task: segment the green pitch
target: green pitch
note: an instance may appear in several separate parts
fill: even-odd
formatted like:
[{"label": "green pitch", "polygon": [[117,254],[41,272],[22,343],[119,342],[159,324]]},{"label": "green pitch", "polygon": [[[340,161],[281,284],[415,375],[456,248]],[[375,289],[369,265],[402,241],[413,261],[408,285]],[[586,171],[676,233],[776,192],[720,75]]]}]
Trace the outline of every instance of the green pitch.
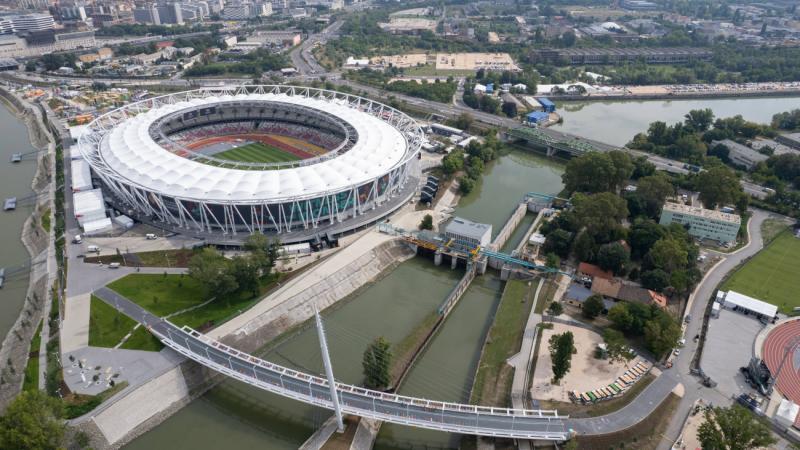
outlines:
[{"label": "green pitch", "polygon": [[241,146],[212,155],[217,158],[226,160],[261,163],[280,162],[293,161],[301,158],[278,148],[261,143],[252,143]]},{"label": "green pitch", "polygon": [[782,313],[791,314],[794,307],[800,306],[800,296],[797,292],[797,285],[800,280],[800,265],[797,260],[800,255],[800,238],[795,238],[791,231],[785,231],[734,274],[723,286],[722,290],[732,290],[759,299],[777,306]]}]

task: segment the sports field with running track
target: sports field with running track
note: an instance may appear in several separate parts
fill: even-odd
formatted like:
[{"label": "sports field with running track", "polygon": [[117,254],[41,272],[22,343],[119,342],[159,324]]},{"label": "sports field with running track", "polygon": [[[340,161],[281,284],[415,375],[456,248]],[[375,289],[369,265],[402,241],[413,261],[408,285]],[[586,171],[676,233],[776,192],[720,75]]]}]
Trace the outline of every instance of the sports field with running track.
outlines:
[{"label": "sports field with running track", "polygon": [[267,145],[263,143],[258,142],[248,144],[214,154],[215,158],[223,159],[233,161],[237,161],[261,163],[282,162],[300,160],[298,156],[272,146]]},{"label": "sports field with running track", "polygon": [[777,306],[781,312],[788,314],[792,313],[794,307],[800,306],[800,297],[797,293],[797,283],[800,278],[800,264],[797,259],[800,255],[800,238],[795,237],[790,229],[783,232],[770,243],[767,247],[757,254],[732,276],[723,286],[722,290],[732,290],[759,299]]}]

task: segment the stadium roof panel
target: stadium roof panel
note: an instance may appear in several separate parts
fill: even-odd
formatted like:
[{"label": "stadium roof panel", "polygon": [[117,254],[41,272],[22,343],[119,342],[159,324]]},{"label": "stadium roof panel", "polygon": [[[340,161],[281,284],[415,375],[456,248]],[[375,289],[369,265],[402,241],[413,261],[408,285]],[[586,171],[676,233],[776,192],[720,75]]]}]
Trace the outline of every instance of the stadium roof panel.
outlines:
[{"label": "stadium roof panel", "polygon": [[[206,201],[279,201],[293,197],[339,190],[374,179],[407,160],[408,144],[404,135],[395,127],[379,118],[349,106],[346,102],[274,93],[256,94],[212,96],[164,105],[139,114],[121,122],[112,130],[107,133],[100,148],[100,154],[109,168],[128,181],[142,187],[180,198],[199,198]],[[235,102],[263,101],[305,106],[327,112],[349,123],[358,132],[358,140],[350,150],[333,158],[306,166],[260,171],[217,167],[191,160],[166,150],[154,141],[149,132],[151,125],[161,117],[177,111],[223,102]]]}]

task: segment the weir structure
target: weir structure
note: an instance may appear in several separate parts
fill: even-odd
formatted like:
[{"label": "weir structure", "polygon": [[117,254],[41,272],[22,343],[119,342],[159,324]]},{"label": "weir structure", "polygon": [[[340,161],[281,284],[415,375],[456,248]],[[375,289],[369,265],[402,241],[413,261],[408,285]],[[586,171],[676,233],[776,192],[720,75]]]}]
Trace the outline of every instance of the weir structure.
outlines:
[{"label": "weir structure", "polygon": [[178,327],[165,319],[154,316],[126,298],[107,288],[102,288],[94,293],[104,301],[143,325],[164,344],[184,356],[204,366],[227,376],[269,392],[331,410],[335,410],[335,402],[338,401],[342,413],[414,427],[464,434],[522,439],[561,441],[569,439],[571,432],[566,428],[565,417],[554,410],[533,410],[487,407],[438,401],[392,394],[337,382],[333,385],[325,378],[283,367],[237,350],[188,327]]}]

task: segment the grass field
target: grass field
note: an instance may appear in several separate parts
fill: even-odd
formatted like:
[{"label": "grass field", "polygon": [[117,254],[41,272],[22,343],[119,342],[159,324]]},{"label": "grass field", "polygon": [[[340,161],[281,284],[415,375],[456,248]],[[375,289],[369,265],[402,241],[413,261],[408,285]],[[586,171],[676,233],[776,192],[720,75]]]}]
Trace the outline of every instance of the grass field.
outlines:
[{"label": "grass field", "polygon": [[300,159],[299,157],[283,150],[261,143],[252,143],[217,153],[213,155],[216,158],[234,161],[253,162],[260,163],[281,162],[294,161]]},{"label": "grass field", "polygon": [[788,230],[778,235],[771,243],[748,262],[731,277],[723,286],[722,290],[733,290],[778,306],[781,312],[788,314],[792,313],[793,308],[800,306],[800,298],[794,291],[797,281],[800,277],[800,266],[797,262],[797,257],[800,253],[800,240]]},{"label": "grass field", "polygon": [[25,371],[23,386],[24,391],[38,390],[39,370],[39,350],[41,342],[41,333],[43,322],[41,321],[31,341],[29,353],[29,359]]}]

